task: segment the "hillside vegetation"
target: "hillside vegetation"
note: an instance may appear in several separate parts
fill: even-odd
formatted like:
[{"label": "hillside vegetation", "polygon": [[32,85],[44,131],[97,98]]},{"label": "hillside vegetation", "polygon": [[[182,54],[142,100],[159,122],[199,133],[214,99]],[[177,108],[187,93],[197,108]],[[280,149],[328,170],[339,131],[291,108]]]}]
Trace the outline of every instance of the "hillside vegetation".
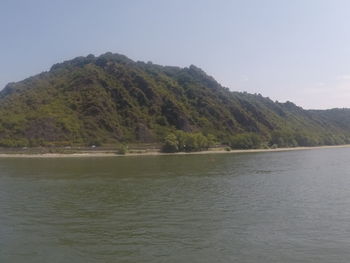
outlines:
[{"label": "hillside vegetation", "polygon": [[141,62],[135,62],[122,55],[107,53],[98,57],[91,55],[56,64],[48,71],[16,83],[10,83],[0,93],[0,146],[9,147],[37,146],[94,145],[112,145],[145,142],[163,142],[169,151],[186,150],[190,151],[206,148],[213,144],[226,144],[234,148],[284,147],[344,144],[350,142],[350,109],[316,110],[305,110],[290,102],[282,103],[275,102],[260,95],[229,91],[198,67],[192,65],[187,68],[164,66]]}]

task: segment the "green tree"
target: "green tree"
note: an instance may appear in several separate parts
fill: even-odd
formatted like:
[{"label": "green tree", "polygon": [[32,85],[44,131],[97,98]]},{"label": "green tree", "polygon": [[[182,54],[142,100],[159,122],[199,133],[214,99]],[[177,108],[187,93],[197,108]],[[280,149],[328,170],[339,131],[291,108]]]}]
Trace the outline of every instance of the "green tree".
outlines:
[{"label": "green tree", "polygon": [[178,143],[179,143],[175,134],[171,133],[165,137],[164,142],[162,149],[163,152],[167,152],[170,153],[179,151]]}]

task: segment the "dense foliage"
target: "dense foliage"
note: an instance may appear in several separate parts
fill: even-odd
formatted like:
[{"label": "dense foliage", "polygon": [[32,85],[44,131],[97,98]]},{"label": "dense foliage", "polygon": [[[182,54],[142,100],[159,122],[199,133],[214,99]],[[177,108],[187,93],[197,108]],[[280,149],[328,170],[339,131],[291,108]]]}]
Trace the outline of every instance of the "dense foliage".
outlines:
[{"label": "dense foliage", "polygon": [[10,83],[0,93],[0,146],[10,147],[49,145],[91,145],[122,144],[142,142],[164,142],[164,151],[193,151],[207,148],[213,137],[219,143],[224,143],[234,148],[246,148],[328,145],[349,143],[350,133],[350,109],[337,109],[325,111],[306,111],[290,102],[282,103],[275,102],[258,94],[231,92],[222,86],[200,69],[192,65],[187,68],[161,66],[150,63],[135,62],[122,55],[107,53],[98,57],[92,55],[81,57],[55,65],[48,71],[17,83]]},{"label": "dense foliage", "polygon": [[262,148],[263,144],[263,140],[262,139],[258,134],[252,133],[245,133],[243,134],[238,134],[230,137],[228,143],[229,146],[234,149],[251,149]]},{"label": "dense foliage", "polygon": [[201,132],[195,133],[188,133],[181,131],[177,131],[169,134],[165,137],[163,144],[162,151],[165,152],[189,152],[205,150],[210,147],[215,145],[215,139],[212,135],[204,136]]}]

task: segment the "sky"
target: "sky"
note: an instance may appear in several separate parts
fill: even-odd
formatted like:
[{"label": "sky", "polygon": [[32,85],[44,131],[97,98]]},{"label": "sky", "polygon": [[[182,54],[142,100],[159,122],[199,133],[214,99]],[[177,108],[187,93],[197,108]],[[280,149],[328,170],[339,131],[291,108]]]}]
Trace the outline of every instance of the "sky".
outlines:
[{"label": "sky", "polygon": [[151,61],[158,64],[186,67],[193,64],[201,68],[224,86],[234,91],[245,91],[262,95],[281,102],[289,100],[307,109],[322,109],[338,107],[350,107],[350,1],[346,0],[195,0],[90,0],[0,0],[0,90],[9,82],[19,81],[25,78],[47,70],[55,63],[81,56],[92,54],[98,55],[108,51],[123,54],[136,61]]}]

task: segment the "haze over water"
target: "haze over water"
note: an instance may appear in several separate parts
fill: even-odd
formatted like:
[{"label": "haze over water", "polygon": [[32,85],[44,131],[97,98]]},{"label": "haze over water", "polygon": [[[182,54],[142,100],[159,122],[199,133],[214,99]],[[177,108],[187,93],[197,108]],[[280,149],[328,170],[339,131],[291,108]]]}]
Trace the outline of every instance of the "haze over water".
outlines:
[{"label": "haze over water", "polygon": [[126,157],[122,158],[0,159],[0,262],[222,262],[350,262],[350,162],[350,148],[339,148],[272,153],[173,156]]}]

